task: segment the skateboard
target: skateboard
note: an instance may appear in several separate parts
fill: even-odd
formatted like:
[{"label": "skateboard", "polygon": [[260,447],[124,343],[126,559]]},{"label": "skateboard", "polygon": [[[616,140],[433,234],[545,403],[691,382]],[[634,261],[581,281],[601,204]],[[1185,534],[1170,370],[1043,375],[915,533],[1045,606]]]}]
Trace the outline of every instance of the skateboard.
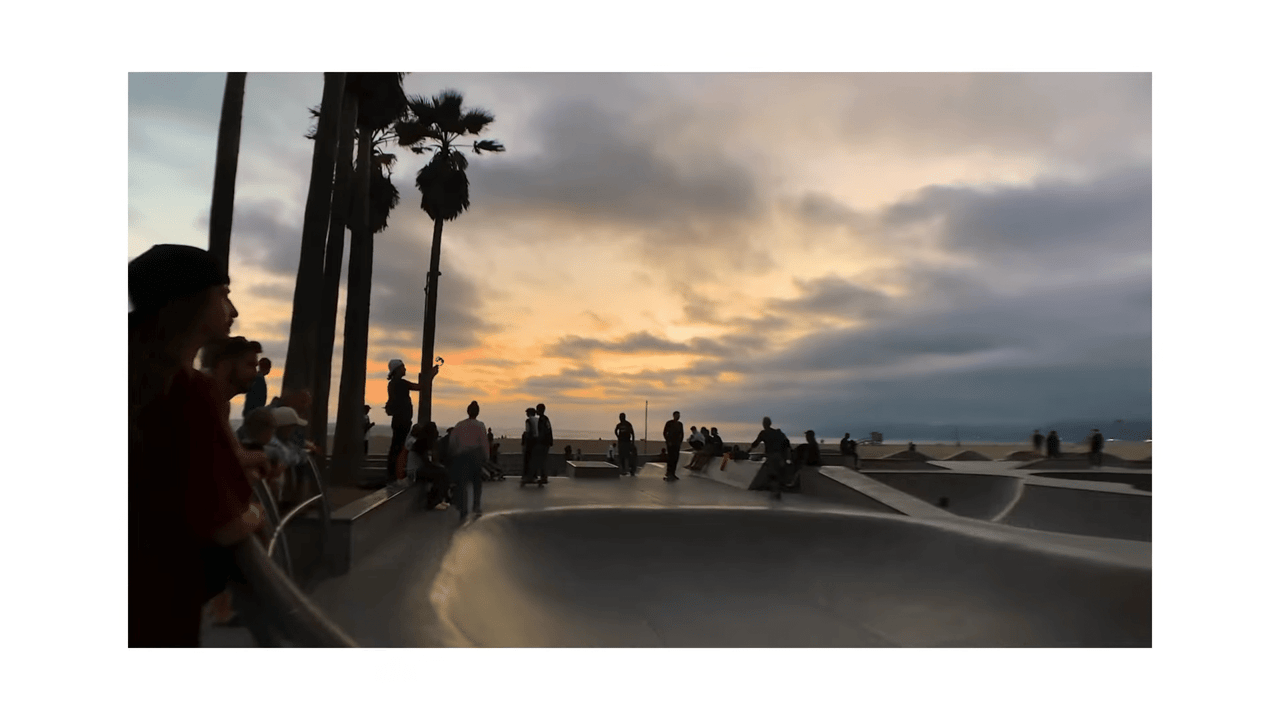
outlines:
[{"label": "skateboard", "polygon": [[523,487],[529,484],[534,484],[540,487],[544,487],[548,482],[540,479],[528,479],[522,478],[520,482],[520,486]]}]

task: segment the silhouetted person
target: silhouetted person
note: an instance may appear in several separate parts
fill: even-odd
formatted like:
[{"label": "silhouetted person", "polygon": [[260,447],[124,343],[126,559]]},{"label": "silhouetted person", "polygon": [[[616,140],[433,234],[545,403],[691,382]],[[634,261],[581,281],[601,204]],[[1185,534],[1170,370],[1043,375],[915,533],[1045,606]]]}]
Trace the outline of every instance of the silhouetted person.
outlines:
[{"label": "silhouetted person", "polygon": [[815,438],[815,431],[807,430],[805,433],[806,442],[797,448],[796,459],[796,464],[800,465],[817,466],[821,465],[820,451],[820,447]]},{"label": "silhouetted person", "polygon": [[1037,455],[1041,454],[1042,447],[1044,443],[1044,438],[1039,429],[1036,429],[1032,437],[1032,442],[1034,451]]},{"label": "silhouetted person", "polygon": [[454,426],[450,441],[451,463],[450,467],[454,504],[459,510],[461,520],[466,521],[468,514],[468,485],[472,491],[471,512],[477,516],[481,515],[482,468],[489,451],[487,428],[478,418],[480,408],[477,401],[472,401],[467,408],[467,418]]},{"label": "silhouetted person", "polygon": [[542,485],[548,483],[547,462],[549,451],[555,445],[553,430],[549,417],[545,413],[545,404],[540,403],[535,407],[536,415],[535,423],[536,431],[531,467],[531,477],[537,478]]},{"label": "silhouetted person", "polygon": [[370,420],[369,413],[372,407],[366,404],[364,407],[363,430],[363,447],[364,455],[367,457],[369,453],[369,431],[377,424]]},{"label": "silhouetted person", "polygon": [[1060,439],[1056,430],[1051,430],[1046,439],[1046,450],[1049,458],[1056,458],[1060,456]]},{"label": "silhouetted person", "polygon": [[673,412],[673,418],[665,424],[663,433],[667,454],[666,463],[667,467],[665,481],[674,481],[679,479],[675,472],[679,459],[680,447],[684,439],[683,425],[680,421],[680,412]]},{"label": "silhouetted person", "polygon": [[257,361],[257,374],[246,393],[242,416],[247,417],[253,410],[265,406],[267,399],[268,392],[265,377],[270,373],[272,366],[271,359],[263,357]]},{"label": "silhouetted person", "polygon": [[635,476],[637,472],[637,460],[634,429],[631,423],[627,421],[625,413],[619,413],[619,422],[615,427],[615,435],[618,441],[618,454],[621,472],[626,474],[629,465],[631,475]]},{"label": "silhouetted person", "polygon": [[909,442],[908,447],[908,454],[913,456],[916,452],[916,446],[914,442]]},{"label": "silhouetted person", "polygon": [[263,452],[246,450],[234,439],[224,406],[211,379],[193,368],[199,349],[213,340],[227,337],[237,312],[229,297],[229,277],[222,263],[205,250],[181,245],[156,245],[129,263],[128,278],[131,310],[128,320],[128,593],[129,647],[198,647],[203,605],[239,575],[230,548],[258,530],[263,520],[262,507],[252,501],[251,478],[270,471],[271,463]]},{"label": "silhouetted person", "polygon": [[787,455],[790,445],[789,441],[781,430],[772,427],[772,420],[767,416],[762,419],[763,429],[747,450],[749,454],[757,444],[763,444],[765,452],[765,460],[763,469],[767,474],[768,487],[775,499],[781,499],[781,488],[785,479]]},{"label": "silhouetted person", "polygon": [[1102,456],[1104,444],[1104,439],[1099,429],[1093,429],[1089,439],[1089,461],[1090,467],[1102,467]]},{"label": "silhouetted person", "polygon": [[386,470],[389,482],[394,482],[395,478],[397,460],[413,423],[413,406],[410,393],[419,390],[419,385],[406,379],[406,368],[404,362],[398,359],[391,359],[388,364],[388,401],[385,407],[387,414],[391,416],[392,438],[387,458]]},{"label": "silhouetted person", "polygon": [[564,459],[566,462],[570,461],[574,459],[573,452],[571,445],[566,445],[564,449]]},{"label": "silhouetted person", "polygon": [[844,437],[841,440],[839,446],[839,451],[842,456],[850,454],[849,447],[850,437],[850,433],[845,433]]},{"label": "silhouetted person", "polygon": [[201,368],[214,382],[217,393],[225,404],[225,415],[230,416],[230,399],[249,390],[256,376],[257,356],[261,351],[261,344],[240,336],[216,339],[205,345],[200,354]]},{"label": "silhouetted person", "polygon": [[531,480],[534,476],[534,446],[538,444],[538,412],[530,407],[525,407],[525,432],[520,435],[520,446],[525,455],[524,467],[520,472],[520,480]]}]

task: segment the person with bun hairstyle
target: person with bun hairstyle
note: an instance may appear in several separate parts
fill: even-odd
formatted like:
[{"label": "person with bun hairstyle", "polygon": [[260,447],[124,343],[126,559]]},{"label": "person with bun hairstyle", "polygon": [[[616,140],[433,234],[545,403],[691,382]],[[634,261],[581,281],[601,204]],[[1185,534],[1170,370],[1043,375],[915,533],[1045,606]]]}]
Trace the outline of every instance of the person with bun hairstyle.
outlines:
[{"label": "person with bun hairstyle", "polygon": [[250,476],[270,472],[271,464],[264,452],[242,449],[234,438],[214,380],[194,368],[198,350],[215,339],[226,338],[238,313],[229,298],[229,277],[223,264],[205,250],[183,245],[156,245],[128,263],[128,281],[131,306],[128,323],[128,510],[129,558],[128,567],[129,645],[134,648],[199,646],[202,605],[221,591],[236,572],[229,548],[254,534],[262,525],[263,509],[251,500]]},{"label": "person with bun hairstyle", "polygon": [[384,409],[392,419],[392,439],[387,458],[387,483],[396,482],[396,464],[413,424],[413,405],[410,393],[420,389],[419,385],[406,379],[406,367],[401,359],[391,359],[388,364],[388,401]]}]

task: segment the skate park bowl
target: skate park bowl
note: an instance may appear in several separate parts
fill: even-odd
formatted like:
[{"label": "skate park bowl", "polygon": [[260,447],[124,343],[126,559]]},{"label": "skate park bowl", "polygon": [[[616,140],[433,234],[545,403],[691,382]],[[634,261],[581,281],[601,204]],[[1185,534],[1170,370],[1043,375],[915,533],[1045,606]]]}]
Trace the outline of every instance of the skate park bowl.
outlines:
[{"label": "skate park bowl", "polygon": [[804,510],[737,507],[584,507],[490,513],[457,533],[428,591],[442,645],[494,647],[1145,647],[1151,646],[1151,563],[1131,561],[1083,549],[1052,545],[981,523],[932,520],[849,510]]},{"label": "skate park bowl", "polygon": [[995,520],[1016,503],[1022,490],[1022,484],[1017,477],[1008,476],[958,473],[888,473],[866,472],[867,476],[896,489],[910,494],[936,506],[941,506],[945,499],[948,511],[960,516],[983,520]]}]

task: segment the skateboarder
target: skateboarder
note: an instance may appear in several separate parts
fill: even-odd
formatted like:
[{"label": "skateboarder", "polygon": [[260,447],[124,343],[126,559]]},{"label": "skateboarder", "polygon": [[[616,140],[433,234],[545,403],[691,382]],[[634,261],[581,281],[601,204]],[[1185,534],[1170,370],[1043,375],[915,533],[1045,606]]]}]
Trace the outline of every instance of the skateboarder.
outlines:
[{"label": "skateboarder", "polygon": [[781,485],[785,481],[786,463],[790,445],[789,441],[781,431],[772,427],[772,419],[766,416],[762,420],[763,429],[748,449],[748,454],[758,444],[764,444],[765,458],[764,469],[768,477],[768,487],[772,492],[775,499],[781,500]]},{"label": "skateboarder", "polygon": [[1045,439],[1038,428],[1036,429],[1032,437],[1033,449],[1037,455],[1041,454],[1041,450]]}]

